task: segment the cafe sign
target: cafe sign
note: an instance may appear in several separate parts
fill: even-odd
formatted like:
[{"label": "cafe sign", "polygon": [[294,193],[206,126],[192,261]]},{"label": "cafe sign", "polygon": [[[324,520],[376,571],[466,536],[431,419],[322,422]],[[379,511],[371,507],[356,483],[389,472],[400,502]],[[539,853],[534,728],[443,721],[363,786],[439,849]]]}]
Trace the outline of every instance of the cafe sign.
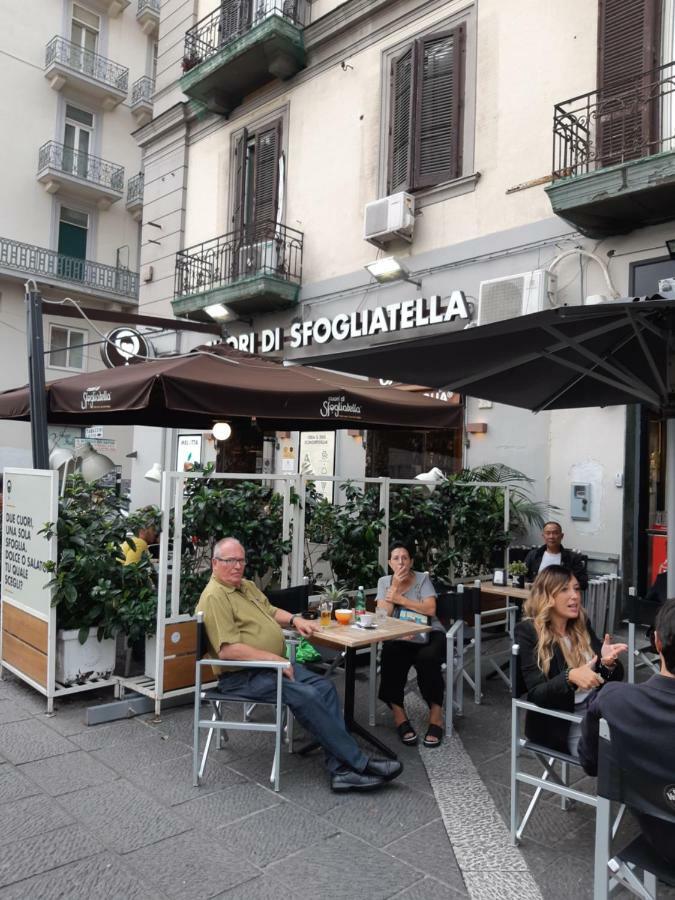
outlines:
[{"label": "cafe sign", "polygon": [[294,349],[363,337],[367,337],[412,329],[464,320],[468,323],[471,319],[471,310],[463,292],[456,290],[447,299],[434,294],[428,299],[423,297],[348,313],[339,313],[331,317],[323,317],[292,323],[286,336],[284,329],[280,327],[228,337],[225,342],[239,350],[254,353],[280,352],[286,347]]}]

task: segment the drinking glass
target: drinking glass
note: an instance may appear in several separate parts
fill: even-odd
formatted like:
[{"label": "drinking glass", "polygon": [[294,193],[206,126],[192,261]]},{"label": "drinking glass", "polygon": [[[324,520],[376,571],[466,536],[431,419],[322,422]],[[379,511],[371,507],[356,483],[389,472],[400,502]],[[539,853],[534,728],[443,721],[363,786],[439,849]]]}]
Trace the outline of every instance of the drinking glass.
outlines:
[{"label": "drinking glass", "polygon": [[320,606],[320,627],[329,627],[331,620],[332,607],[333,605],[331,601],[323,600]]}]

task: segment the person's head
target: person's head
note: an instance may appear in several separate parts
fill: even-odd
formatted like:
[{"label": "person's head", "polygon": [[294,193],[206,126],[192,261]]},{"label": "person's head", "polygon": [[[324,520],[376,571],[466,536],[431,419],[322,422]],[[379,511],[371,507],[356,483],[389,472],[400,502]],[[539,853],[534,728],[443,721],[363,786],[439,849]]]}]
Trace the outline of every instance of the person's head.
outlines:
[{"label": "person's head", "polygon": [[388,562],[390,568],[394,574],[401,575],[405,575],[412,569],[412,554],[408,545],[401,541],[395,541],[390,545]]},{"label": "person's head", "polygon": [[[590,642],[586,625],[586,615],[581,604],[580,589],[577,579],[570,570],[554,564],[541,571],[537,576],[532,586],[529,597],[524,606],[524,612],[527,617],[531,618],[538,637],[538,666],[547,676],[553,654],[553,644],[558,643],[568,664],[573,667],[584,664],[590,651]],[[563,636],[570,639],[571,647],[566,642],[560,640]]]},{"label": "person's head", "polygon": [[561,525],[557,522],[553,521],[549,521],[544,524],[542,532],[546,548],[549,552],[558,553],[564,536]]},{"label": "person's head", "polygon": [[159,530],[155,524],[149,524],[140,528],[138,532],[138,537],[145,541],[149,545],[156,544],[159,534]]},{"label": "person's head", "polygon": [[239,541],[232,537],[226,537],[217,542],[214,547],[212,558],[212,572],[219,581],[230,587],[239,587],[243,578],[246,560],[244,548]]},{"label": "person's head", "polygon": [[656,617],[655,626],[655,645],[661,659],[661,674],[675,677],[675,598],[670,598],[662,605]]},{"label": "person's head", "polygon": [[161,513],[157,506],[147,506],[138,509],[129,516],[129,525],[134,535],[143,540],[149,545],[156,544],[161,532]]}]

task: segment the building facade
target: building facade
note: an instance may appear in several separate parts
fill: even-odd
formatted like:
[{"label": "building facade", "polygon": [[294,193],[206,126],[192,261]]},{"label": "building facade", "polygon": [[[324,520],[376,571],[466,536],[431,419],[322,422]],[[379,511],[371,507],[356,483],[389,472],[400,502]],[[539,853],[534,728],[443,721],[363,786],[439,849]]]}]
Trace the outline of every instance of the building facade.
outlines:
[{"label": "building facade", "polygon": [[[429,314],[447,308],[458,291],[466,302],[473,325],[561,304],[601,303],[605,297],[656,293],[660,280],[675,273],[664,243],[672,233],[673,117],[668,78],[675,53],[673,0],[573,0],[561,5],[528,0],[346,0],[164,0],[161,11],[154,118],[135,134],[144,153],[145,193],[140,302],[143,311],[222,320],[228,337],[242,348],[319,361],[339,343],[346,352],[369,342],[414,339],[415,335],[469,324]],[[638,557],[645,558],[646,528],[661,510],[659,474],[663,450],[658,424],[624,407],[534,414],[466,398],[466,430],[458,442],[454,464],[506,463],[534,478],[534,494],[556,507],[569,545],[599,556],[621,556],[630,578]],[[349,475],[366,471],[368,437],[340,434],[335,457],[348,457]],[[410,280],[381,285],[364,267],[389,255],[404,263]],[[274,466],[297,451],[296,435],[278,437]],[[583,518],[573,517],[573,486],[584,485],[590,499]]]}]

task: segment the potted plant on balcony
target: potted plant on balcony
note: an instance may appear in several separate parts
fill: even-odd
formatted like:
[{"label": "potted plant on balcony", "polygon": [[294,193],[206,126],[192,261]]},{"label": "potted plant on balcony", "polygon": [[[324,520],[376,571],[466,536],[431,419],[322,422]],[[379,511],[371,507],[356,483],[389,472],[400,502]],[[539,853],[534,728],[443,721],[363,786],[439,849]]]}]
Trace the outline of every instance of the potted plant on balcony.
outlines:
[{"label": "potted plant on balcony", "polygon": [[186,73],[198,65],[203,61],[195,49],[191,49],[185,53],[181,64],[183,73]]},{"label": "potted plant on balcony", "polygon": [[523,588],[524,584],[525,576],[527,572],[527,567],[523,561],[514,561],[509,564],[508,569],[509,574],[512,580],[512,585],[515,587]]}]

